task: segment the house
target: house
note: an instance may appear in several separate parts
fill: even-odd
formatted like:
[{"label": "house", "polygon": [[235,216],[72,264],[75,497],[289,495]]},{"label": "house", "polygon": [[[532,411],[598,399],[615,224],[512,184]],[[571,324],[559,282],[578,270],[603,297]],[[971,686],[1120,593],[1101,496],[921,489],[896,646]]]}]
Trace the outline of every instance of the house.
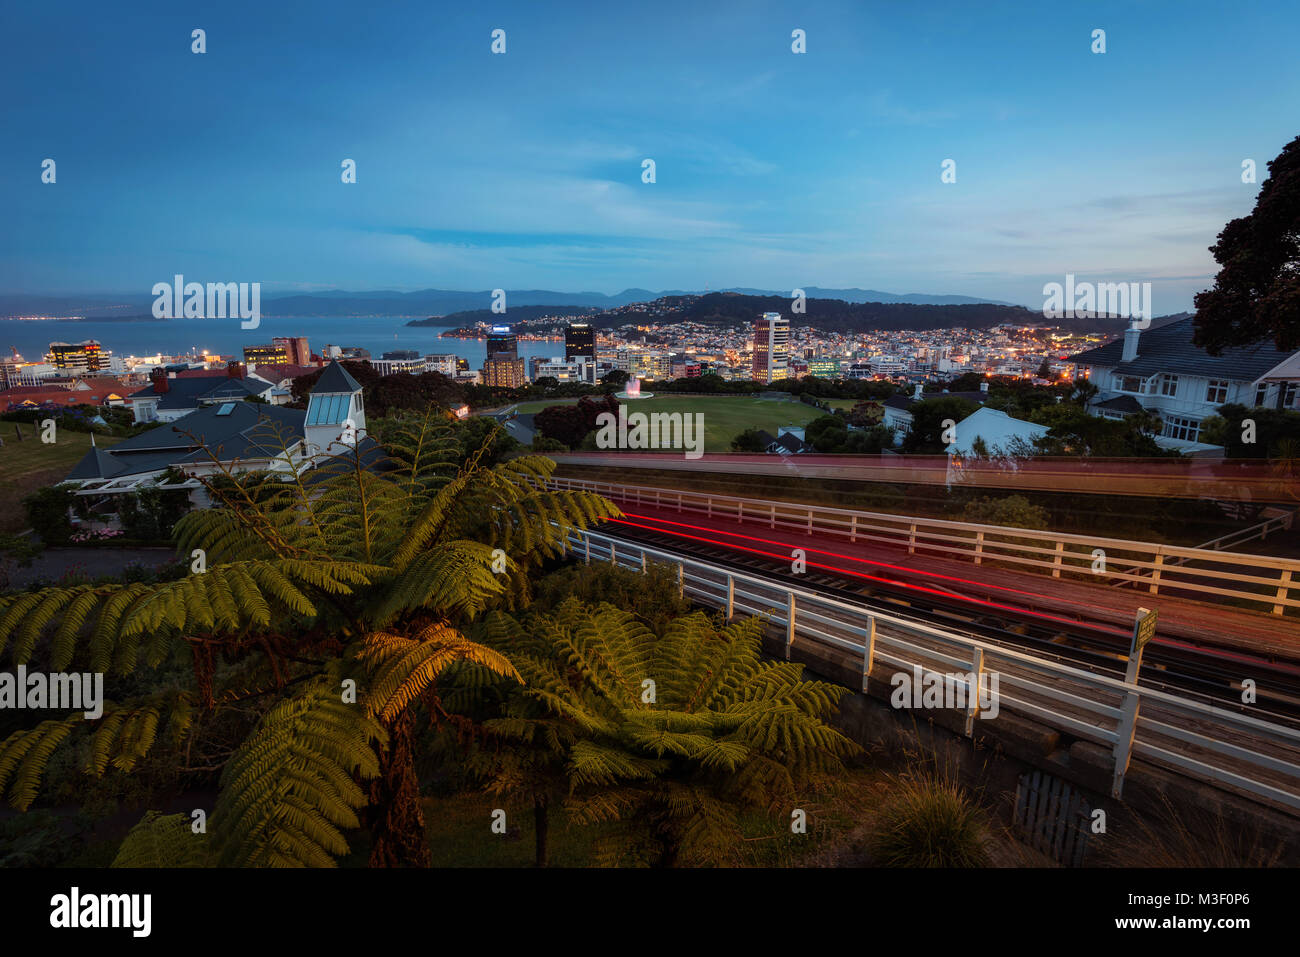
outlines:
[{"label": "house", "polygon": [[178,373],[157,369],[150,375],[150,386],[130,395],[135,423],[156,422],[172,422],[203,407],[233,401],[242,402],[254,397],[270,403],[272,399],[273,384],[255,375],[247,375],[242,365],[234,363],[224,373],[199,370],[194,373]]},{"label": "house", "polygon": [[[179,469],[190,479],[230,471],[270,471],[290,475],[312,469],[359,444],[365,461],[372,466],[381,456],[377,443],[367,436],[362,387],[336,362],[329,366],[312,391],[306,411],[232,399],[223,402],[206,404],[185,415],[181,421],[163,425],[127,439],[106,450],[93,446],[64,480],[79,485],[82,494],[105,495],[132,490],[141,484],[153,484],[167,469]],[[199,483],[191,480],[182,486],[197,490]]]},{"label": "house", "polygon": [[1047,434],[1049,430],[1046,426],[1014,418],[999,410],[982,407],[954,425],[955,439],[945,448],[946,454],[967,457],[975,454],[976,446],[980,446],[982,455],[995,457],[1008,454],[1019,445],[1032,445],[1034,439]]},{"label": "house", "polygon": [[1162,436],[1156,440],[1163,446],[1189,452],[1210,448],[1199,441],[1202,422],[1226,404],[1296,410],[1300,384],[1300,354],[1281,351],[1270,342],[1226,349],[1217,357],[1192,344],[1194,316],[1156,328],[1141,330],[1130,326],[1120,338],[1071,357],[1081,373],[1099,390],[1088,406],[1093,415],[1117,419],[1146,410],[1158,414],[1163,423]]},{"label": "house", "polygon": [[294,379],[321,371],[321,365],[304,365],[277,363],[258,363],[250,370],[256,377],[271,383],[273,387],[270,396],[271,403],[275,405],[284,405],[292,400],[292,387]]},{"label": "house", "polygon": [[988,398],[988,382],[982,382],[980,391],[972,392],[946,392],[924,394],[922,384],[917,384],[912,396],[896,394],[884,400],[883,404],[882,425],[893,429],[894,445],[901,445],[905,436],[911,429],[913,419],[910,409],[914,404],[925,399],[946,398],[962,398],[982,406]]}]

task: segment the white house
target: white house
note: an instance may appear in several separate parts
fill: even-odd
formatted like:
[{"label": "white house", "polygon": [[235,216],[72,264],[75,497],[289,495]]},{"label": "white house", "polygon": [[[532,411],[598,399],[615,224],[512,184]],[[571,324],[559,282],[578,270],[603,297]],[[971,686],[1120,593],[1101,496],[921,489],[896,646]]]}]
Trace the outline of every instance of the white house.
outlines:
[{"label": "white house", "polygon": [[974,454],[976,445],[983,443],[983,454],[995,456],[1006,454],[1019,444],[1031,445],[1034,439],[1047,434],[1049,427],[1011,417],[1004,412],[982,407],[955,425],[955,439],[944,450],[950,455],[970,456]]},{"label": "white house", "polygon": [[1224,404],[1236,403],[1252,408],[1296,409],[1300,380],[1300,353],[1282,352],[1270,342],[1226,349],[1217,357],[1192,344],[1194,318],[1190,317],[1144,331],[1129,327],[1123,337],[1071,357],[1081,372],[1099,391],[1090,404],[1092,414],[1117,420],[1146,409],[1159,415],[1164,425],[1159,442],[1166,447],[1189,451],[1207,448],[1199,441],[1202,422]]}]

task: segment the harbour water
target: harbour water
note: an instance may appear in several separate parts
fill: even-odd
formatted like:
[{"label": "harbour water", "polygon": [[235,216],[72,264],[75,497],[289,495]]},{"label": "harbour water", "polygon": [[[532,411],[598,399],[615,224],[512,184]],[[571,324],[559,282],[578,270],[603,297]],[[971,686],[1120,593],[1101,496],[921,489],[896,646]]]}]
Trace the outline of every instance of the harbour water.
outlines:
[{"label": "harbour water", "polygon": [[[140,322],[41,320],[0,320],[0,355],[9,356],[15,347],[26,361],[41,361],[52,341],[77,342],[87,339],[98,339],[102,349],[118,356],[178,355],[206,351],[215,354],[242,356],[242,346],[268,343],[276,336],[305,336],[316,354],[327,344],[364,347],[377,359],[386,351],[415,350],[422,354],[455,354],[468,360],[471,368],[480,368],[486,356],[485,340],[439,337],[448,327],[406,327],[407,318],[287,317],[263,317],[257,329],[243,330],[236,319],[187,319]],[[564,355],[564,341],[520,340],[518,353],[523,357]]]}]

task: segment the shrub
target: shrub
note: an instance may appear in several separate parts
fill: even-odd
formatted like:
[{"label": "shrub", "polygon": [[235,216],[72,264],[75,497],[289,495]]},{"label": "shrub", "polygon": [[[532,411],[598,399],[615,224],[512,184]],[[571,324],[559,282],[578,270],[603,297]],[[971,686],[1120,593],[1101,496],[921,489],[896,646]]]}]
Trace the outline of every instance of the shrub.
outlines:
[{"label": "shrub", "polygon": [[981,813],[956,784],[927,773],[914,773],[898,777],[890,796],[881,808],[872,833],[872,847],[879,865],[893,867],[980,867],[989,864],[985,846],[986,830]]}]

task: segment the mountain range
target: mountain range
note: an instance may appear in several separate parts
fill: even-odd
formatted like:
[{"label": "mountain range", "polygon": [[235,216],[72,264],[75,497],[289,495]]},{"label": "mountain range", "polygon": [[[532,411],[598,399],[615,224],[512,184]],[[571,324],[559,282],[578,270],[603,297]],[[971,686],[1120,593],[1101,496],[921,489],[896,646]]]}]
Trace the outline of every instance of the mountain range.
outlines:
[{"label": "mountain range", "polygon": [[[381,291],[357,292],[340,290],[278,296],[264,295],[260,306],[263,316],[438,316],[487,308],[492,302],[492,292],[429,289],[413,292]],[[24,295],[0,294],[0,317],[31,316],[83,316],[91,318],[137,317],[151,312],[154,299],[149,295]],[[506,291],[506,306],[574,306],[610,309],[638,302],[648,302],[666,296],[701,295],[701,291],[675,290],[655,291],[633,288],[611,295],[595,292],[568,293],[534,289]],[[897,294],[872,289],[804,287],[806,297],[857,303],[867,302],[920,305],[1011,305],[1006,303],[955,295]],[[737,287],[711,292],[732,292],[748,296],[790,298],[790,290],[771,291]]]}]

